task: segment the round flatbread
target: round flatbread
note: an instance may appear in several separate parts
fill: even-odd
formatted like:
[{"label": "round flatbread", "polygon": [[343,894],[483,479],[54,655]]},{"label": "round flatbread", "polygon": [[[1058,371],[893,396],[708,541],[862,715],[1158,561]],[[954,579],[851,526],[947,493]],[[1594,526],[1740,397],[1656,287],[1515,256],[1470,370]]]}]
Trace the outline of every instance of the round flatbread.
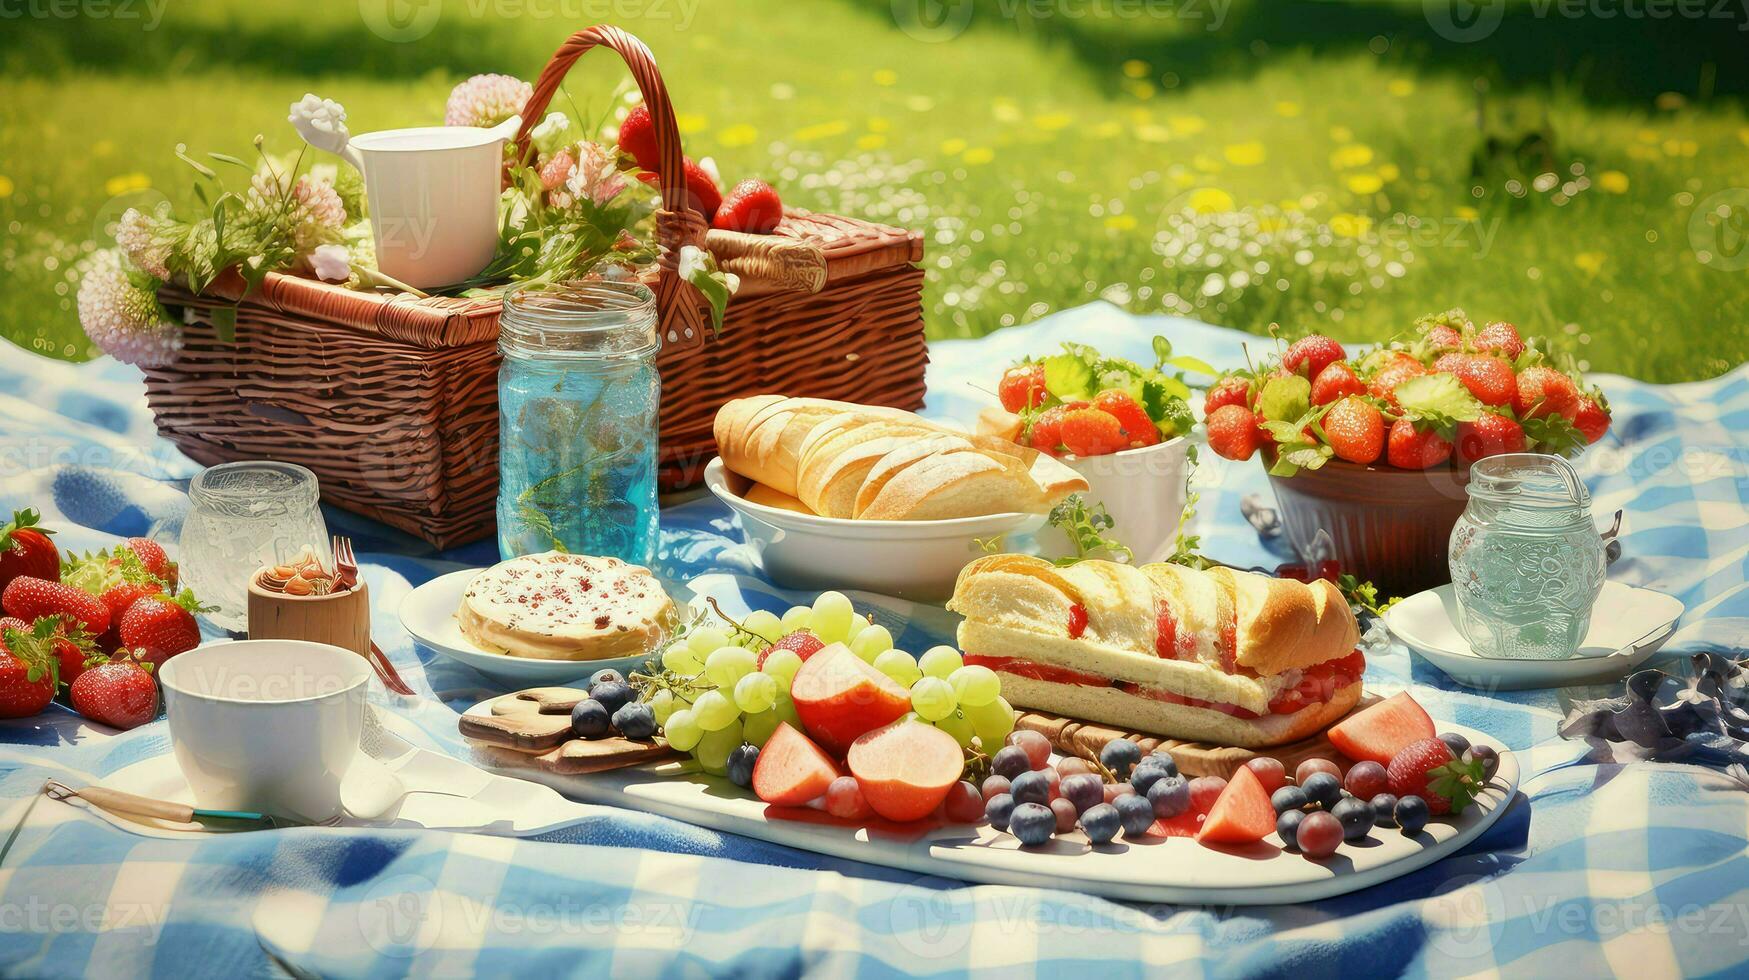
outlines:
[{"label": "round flatbread", "polygon": [[674,615],[674,604],[648,569],[611,558],[549,552],[510,559],[480,573],[468,584],[456,615],[463,635],[483,650],[522,658],[585,661],[634,656],[654,650],[661,642]]}]

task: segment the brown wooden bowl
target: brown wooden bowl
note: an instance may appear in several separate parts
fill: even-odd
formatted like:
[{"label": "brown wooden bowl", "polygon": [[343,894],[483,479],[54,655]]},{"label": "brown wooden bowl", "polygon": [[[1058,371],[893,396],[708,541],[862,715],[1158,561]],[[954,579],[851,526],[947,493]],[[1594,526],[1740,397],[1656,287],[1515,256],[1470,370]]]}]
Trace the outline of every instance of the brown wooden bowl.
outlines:
[{"label": "brown wooden bowl", "polygon": [[1382,596],[1408,596],[1449,582],[1448,549],[1451,530],[1467,505],[1468,470],[1443,467],[1419,471],[1380,466],[1363,466],[1333,459],[1317,470],[1303,470],[1291,477],[1270,477],[1287,537],[1297,553],[1309,557],[1318,530],[1327,530],[1342,570],[1374,583]]}]

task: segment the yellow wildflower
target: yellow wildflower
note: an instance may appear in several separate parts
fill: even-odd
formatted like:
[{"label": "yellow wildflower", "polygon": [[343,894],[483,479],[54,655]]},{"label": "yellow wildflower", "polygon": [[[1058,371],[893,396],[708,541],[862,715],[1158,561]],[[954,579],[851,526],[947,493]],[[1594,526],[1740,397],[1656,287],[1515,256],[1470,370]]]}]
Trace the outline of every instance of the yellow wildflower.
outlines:
[{"label": "yellow wildflower", "polygon": [[1394,164],[1387,163],[1381,165],[1378,169],[1378,173],[1381,179],[1387,183],[1396,181],[1400,176],[1400,169]]},{"label": "yellow wildflower", "polygon": [[1574,257],[1575,266],[1592,275],[1596,275],[1601,269],[1607,257],[1604,253],[1592,251],[1578,253]]},{"label": "yellow wildflower", "polygon": [[1096,125],[1090,130],[1090,134],[1096,138],[1109,139],[1121,135],[1124,129],[1123,125],[1117,121],[1107,120]]},{"label": "yellow wildflower", "polygon": [[810,141],[843,134],[850,129],[847,122],[840,120],[835,120],[804,127],[796,131],[792,137],[797,141]]},{"label": "yellow wildflower", "polygon": [[682,135],[694,134],[702,131],[708,126],[708,120],[704,115],[689,113],[679,113],[676,117],[676,124],[679,131]]},{"label": "yellow wildflower", "polygon": [[1242,143],[1232,144],[1224,147],[1224,155],[1227,161],[1236,166],[1255,166],[1264,162],[1265,156],[1265,146],[1259,141],[1249,141]]},{"label": "yellow wildflower", "polygon": [[1333,169],[1349,169],[1365,166],[1372,161],[1374,154],[1372,149],[1364,144],[1350,144],[1339,147],[1331,156],[1330,162]]},{"label": "yellow wildflower", "polygon": [[898,77],[895,71],[888,69],[880,69],[873,72],[872,79],[877,85],[886,86],[891,86],[897,83]]},{"label": "yellow wildflower", "polygon": [[1649,128],[1641,128],[1636,131],[1636,137],[1640,142],[1650,144],[1657,144],[1660,140],[1660,135],[1656,130]]},{"label": "yellow wildflower", "polygon": [[731,126],[721,131],[718,135],[718,142],[725,147],[740,147],[750,145],[756,141],[758,134],[756,128],[750,125],[743,123]]},{"label": "yellow wildflower", "polygon": [[954,156],[966,151],[968,144],[964,139],[956,138],[951,138],[942,142],[940,146],[940,151],[945,155]]},{"label": "yellow wildflower", "polygon": [[1630,184],[1629,177],[1624,173],[1614,170],[1608,170],[1599,174],[1597,183],[1600,189],[1610,193],[1623,194],[1627,192]]},{"label": "yellow wildflower", "polygon": [[1347,187],[1355,194],[1370,194],[1378,192],[1383,187],[1383,182],[1377,174],[1367,173],[1351,174],[1346,180]]},{"label": "yellow wildflower", "polygon": [[1404,78],[1397,78],[1390,81],[1387,86],[1387,90],[1392,96],[1405,97],[1415,92],[1415,85],[1412,80]]},{"label": "yellow wildflower", "polygon": [[1041,131],[1052,132],[1066,128],[1074,119],[1068,113],[1056,112],[1033,116],[1033,126]]},{"label": "yellow wildflower", "polygon": [[1011,101],[1004,99],[999,99],[993,103],[992,109],[994,117],[999,121],[1006,123],[1015,123],[1021,121],[1023,117],[1020,109]]},{"label": "yellow wildflower", "polygon": [[1225,191],[1217,188],[1201,188],[1189,194],[1188,205],[1191,209],[1203,214],[1229,211],[1233,210],[1235,203],[1231,195]]},{"label": "yellow wildflower", "polygon": [[1173,132],[1178,135],[1192,135],[1202,132],[1206,127],[1206,122],[1203,118],[1193,115],[1174,115],[1169,117],[1168,122]]},{"label": "yellow wildflower", "polygon": [[150,179],[146,174],[135,172],[111,178],[105,182],[104,189],[107,194],[112,197],[146,189],[152,185]]},{"label": "yellow wildflower", "polygon": [[1296,212],[1302,209],[1300,199],[1294,198],[1286,198],[1279,202],[1278,207],[1282,210],[1288,212]]},{"label": "yellow wildflower", "polygon": [[1746,145],[1749,145],[1749,127],[1742,127],[1737,130],[1737,134],[1739,141]]},{"label": "yellow wildflower", "polygon": [[1223,169],[1223,165],[1212,157],[1205,154],[1198,153],[1192,158],[1192,165],[1205,173],[1218,173]]},{"label": "yellow wildflower", "polygon": [[886,145],[887,138],[884,134],[870,133],[859,137],[856,141],[856,145],[859,149],[868,150],[878,149]]},{"label": "yellow wildflower", "polygon": [[1107,229],[1118,231],[1126,231],[1136,229],[1138,222],[1134,216],[1127,214],[1116,214],[1106,217],[1104,224]]},{"label": "yellow wildflower", "polygon": [[1172,174],[1172,179],[1175,186],[1181,188],[1186,188],[1191,186],[1196,183],[1198,178],[1186,170],[1179,169],[1175,169]]},{"label": "yellow wildflower", "polygon": [[1159,143],[1169,142],[1172,138],[1172,134],[1166,127],[1151,123],[1139,125],[1136,131],[1137,137],[1143,141]]},{"label": "yellow wildflower", "polygon": [[1150,67],[1147,62],[1135,59],[1131,59],[1123,62],[1122,69],[1126,77],[1133,79],[1145,78],[1150,73]]},{"label": "yellow wildflower", "polygon": [[870,132],[880,133],[884,133],[890,130],[891,124],[887,118],[877,116],[868,118],[867,125]]},{"label": "yellow wildflower", "polygon": [[0,199],[9,198],[15,191],[15,184],[8,176],[0,175]]},{"label": "yellow wildflower", "polygon": [[1455,211],[1456,216],[1462,220],[1473,222],[1479,218],[1479,212],[1475,208],[1468,206],[1459,206]]},{"label": "yellow wildflower", "polygon": [[1339,213],[1331,218],[1330,227],[1333,232],[1344,237],[1357,238],[1364,236],[1371,225],[1371,219],[1364,216],[1348,213]]},{"label": "yellow wildflower", "polygon": [[975,165],[987,163],[994,159],[994,154],[992,150],[986,147],[975,147],[966,151],[962,159],[965,163]]},{"label": "yellow wildflower", "polygon": [[1153,98],[1156,93],[1156,87],[1149,81],[1135,81],[1126,85],[1127,90],[1134,98],[1143,101]]},{"label": "yellow wildflower", "polygon": [[1302,111],[1301,105],[1296,102],[1283,100],[1275,103],[1274,110],[1278,115],[1289,118],[1296,117],[1300,115]]}]

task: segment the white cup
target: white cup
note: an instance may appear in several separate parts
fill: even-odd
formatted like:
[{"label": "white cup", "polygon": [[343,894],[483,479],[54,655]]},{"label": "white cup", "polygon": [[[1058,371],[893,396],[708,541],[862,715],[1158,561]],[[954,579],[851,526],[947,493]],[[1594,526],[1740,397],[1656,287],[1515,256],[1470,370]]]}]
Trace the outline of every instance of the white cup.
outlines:
[{"label": "white cup", "polygon": [[[1064,462],[1086,479],[1090,488],[1086,495],[1088,505],[1103,504],[1115,523],[1109,535],[1129,547],[1137,564],[1166,560],[1175,551],[1178,531],[1187,502],[1188,460],[1189,439],[1177,437],[1157,445],[1098,456],[1064,458]],[[1076,553],[1066,534],[1054,526],[1041,529],[1036,539],[1045,558],[1074,557]]]},{"label": "white cup", "polygon": [[350,651],[327,644],[289,640],[251,640],[207,644],[167,660],[159,672],[175,756],[201,808],[258,812],[315,823],[327,821],[341,813],[340,782],[360,749],[370,668],[365,659]]}]

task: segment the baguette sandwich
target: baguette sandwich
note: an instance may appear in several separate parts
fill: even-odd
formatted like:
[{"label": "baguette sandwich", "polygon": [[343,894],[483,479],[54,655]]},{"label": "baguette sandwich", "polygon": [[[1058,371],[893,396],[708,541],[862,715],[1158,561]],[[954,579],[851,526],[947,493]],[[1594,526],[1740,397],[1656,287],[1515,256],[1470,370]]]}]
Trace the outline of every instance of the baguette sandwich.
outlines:
[{"label": "baguette sandwich", "polygon": [[957,636],[967,664],[984,664],[1001,675],[1004,696],[1015,705],[1168,737],[1251,748],[1283,744],[1311,736],[1347,713],[1359,700],[1364,667],[1354,615],[1338,590],[1327,581],[1304,583],[1219,567],[1203,571],[1165,563],[1136,567],[1093,559],[1062,568],[1028,556],[996,555],[975,560],[960,573],[948,608],[964,616]]}]

